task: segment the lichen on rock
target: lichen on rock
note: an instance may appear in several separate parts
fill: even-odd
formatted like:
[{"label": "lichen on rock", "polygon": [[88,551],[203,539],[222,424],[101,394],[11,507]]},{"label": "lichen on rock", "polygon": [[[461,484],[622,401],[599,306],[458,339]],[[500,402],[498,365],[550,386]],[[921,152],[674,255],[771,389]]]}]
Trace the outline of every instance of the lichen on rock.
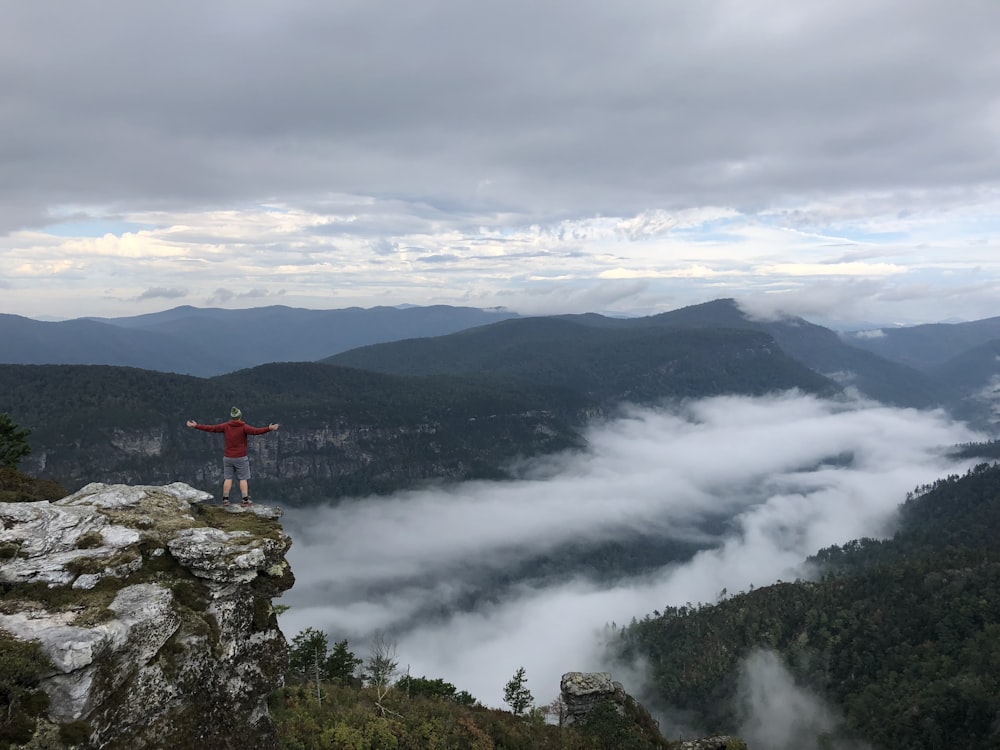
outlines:
[{"label": "lichen on rock", "polygon": [[565,711],[564,724],[575,725],[608,739],[615,736],[624,747],[626,737],[638,742],[627,746],[659,747],[674,750],[748,750],[741,739],[730,736],[716,736],[686,741],[669,742],[662,736],[657,723],[647,709],[626,692],[622,684],[614,680],[609,672],[569,672],[562,675],[560,683],[560,695]]},{"label": "lichen on rock", "polygon": [[567,724],[574,724],[584,720],[596,706],[603,704],[612,704],[619,713],[623,713],[627,695],[621,683],[614,681],[609,673],[605,672],[586,673],[582,672],[570,672],[563,675],[560,684],[561,695],[567,709]]},{"label": "lichen on rock", "polygon": [[52,665],[39,684],[49,697],[46,724],[36,735],[50,735],[52,725],[86,734],[90,747],[111,749],[153,747],[272,748],[278,745],[265,700],[281,684],[287,648],[269,601],[291,586],[294,579],[284,556],[291,543],[277,521],[281,511],[272,508],[226,509],[202,504],[210,496],[183,483],[162,486],[90,485],[56,502],[0,503],[0,631],[40,644]]}]

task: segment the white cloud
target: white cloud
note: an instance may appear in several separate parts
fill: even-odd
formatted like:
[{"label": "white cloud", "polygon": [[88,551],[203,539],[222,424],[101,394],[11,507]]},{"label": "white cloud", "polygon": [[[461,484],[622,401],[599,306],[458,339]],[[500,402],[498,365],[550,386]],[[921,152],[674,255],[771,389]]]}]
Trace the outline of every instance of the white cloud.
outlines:
[{"label": "white cloud", "polygon": [[[737,0],[675,5],[643,0],[621,4],[610,29],[605,6],[591,2],[477,4],[431,0],[404,12],[380,2],[342,5],[309,0],[194,5],[188,0],[156,6],[111,0],[100,18],[78,10],[50,14],[44,1],[14,4],[0,33],[0,68],[19,73],[0,78],[9,115],[0,122],[0,140],[19,158],[7,160],[0,186],[0,277],[5,279],[4,309],[30,315],[130,314],[152,310],[156,299],[140,298],[150,279],[205,300],[235,274],[252,290],[279,274],[290,304],[301,306],[462,303],[463,296],[513,308],[534,302],[533,312],[585,312],[573,306],[610,275],[648,281],[646,292],[616,299],[616,313],[658,312],[720,295],[782,293],[799,314],[825,285],[853,277],[878,287],[846,311],[859,319],[920,322],[995,315],[1000,157],[995,147],[998,62],[992,31],[1000,20],[1000,5],[920,6],[896,0],[849,4],[817,0],[806,15],[794,0],[771,0],[750,12]],[[143,227],[71,238],[72,226],[118,222]],[[221,94],[203,70],[216,70],[227,82]]]},{"label": "white cloud", "polygon": [[876,339],[885,338],[886,335],[884,329],[872,329],[870,330],[858,331],[853,333],[853,336],[860,339]]},{"label": "white cloud", "polygon": [[846,726],[842,717],[810,690],[797,684],[777,654],[767,651],[758,651],[749,655],[741,664],[739,686],[739,709],[744,718],[738,734],[751,747],[759,747],[771,750],[871,750],[867,743],[846,739]]},{"label": "white cloud", "polygon": [[[991,423],[995,425],[1000,425],[1000,375],[994,375],[987,384],[971,397],[977,402],[991,415]],[[1000,365],[1000,357],[996,357],[995,361]]]},{"label": "white cloud", "polygon": [[715,277],[732,277],[740,274],[733,272],[723,272],[715,271],[705,266],[701,265],[666,271],[651,269],[625,268],[617,267],[600,272],[599,278],[608,279],[633,279],[637,278],[650,279],[703,279]]},{"label": "white cloud", "polygon": [[[907,491],[965,466],[942,457],[944,447],[973,439],[973,434],[940,413],[890,409],[862,402],[836,402],[790,394],[759,399],[719,398],[690,403],[676,410],[636,410],[591,428],[586,451],[542,458],[523,465],[518,481],[463,483],[287,513],[284,524],[295,540],[290,557],[298,582],[285,601],[293,607],[281,620],[289,635],[310,625],[360,645],[376,628],[396,633],[401,660],[413,674],[444,678],[493,705],[501,705],[502,685],[523,664],[537,700],[554,698],[562,672],[607,668],[599,646],[601,629],[613,620],[621,624],[667,605],[713,601],[724,587],[731,593],[801,575],[800,562],[820,548],[860,537],[884,534]],[[581,576],[532,576],[519,566],[542,555],[559,555],[564,546],[639,539],[667,545],[680,541],[701,543],[705,549],[683,564],[648,569],[615,583]],[[527,576],[497,589],[497,575]]]},{"label": "white cloud", "polygon": [[152,287],[143,291],[138,297],[138,299],[176,299],[185,297],[188,293],[186,289],[158,287]]},{"label": "white cloud", "polygon": [[896,264],[851,262],[852,263],[785,263],[758,267],[755,272],[767,276],[797,276],[802,277],[819,276],[863,277],[868,278],[898,274],[906,272],[905,267]]}]

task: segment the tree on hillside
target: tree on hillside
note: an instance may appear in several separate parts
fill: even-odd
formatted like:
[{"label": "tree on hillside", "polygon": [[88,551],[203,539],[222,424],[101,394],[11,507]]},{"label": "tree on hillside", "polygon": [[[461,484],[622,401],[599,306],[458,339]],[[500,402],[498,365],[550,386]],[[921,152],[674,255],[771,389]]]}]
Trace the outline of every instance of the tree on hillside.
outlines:
[{"label": "tree on hillside", "polygon": [[289,651],[289,672],[291,676],[303,680],[307,680],[311,678],[316,670],[316,664],[322,665],[326,662],[328,653],[328,639],[324,632],[308,627],[292,638]]},{"label": "tree on hillside", "polygon": [[397,644],[382,631],[376,631],[372,641],[369,657],[366,663],[366,679],[370,688],[375,688],[376,698],[376,706],[384,717],[390,711],[381,703],[390,690],[394,678],[398,671],[397,650]]},{"label": "tree on hillside", "polygon": [[324,662],[324,673],[327,679],[345,686],[360,686],[360,681],[355,675],[358,668],[364,661],[357,657],[348,647],[348,641],[344,639],[336,643]]},{"label": "tree on hillside", "polygon": [[511,679],[505,686],[504,693],[504,700],[511,708],[515,715],[521,715],[525,713],[532,707],[534,700],[530,690],[525,686],[526,680],[524,667],[520,667]]},{"label": "tree on hillside", "polygon": [[327,636],[324,632],[310,627],[302,631],[292,639],[289,650],[288,676],[296,680],[317,682],[323,680],[337,683],[346,687],[360,687],[360,680],[354,675],[362,662],[350,649],[347,639],[339,641],[330,649]]},{"label": "tree on hillside", "polygon": [[317,704],[321,704],[322,700],[321,681],[323,677],[323,666],[327,660],[328,643],[326,634],[313,628],[306,628],[293,638],[289,654],[289,671],[295,676],[304,681],[314,680]]},{"label": "tree on hillside", "polygon": [[26,439],[30,434],[30,429],[21,428],[13,422],[7,413],[1,413],[0,418],[0,468],[16,469],[21,459],[30,453],[30,447]]},{"label": "tree on hillside", "polygon": [[543,707],[546,714],[553,717],[556,721],[557,725],[561,727],[565,725],[568,717],[568,706],[561,695],[554,699],[551,703]]}]

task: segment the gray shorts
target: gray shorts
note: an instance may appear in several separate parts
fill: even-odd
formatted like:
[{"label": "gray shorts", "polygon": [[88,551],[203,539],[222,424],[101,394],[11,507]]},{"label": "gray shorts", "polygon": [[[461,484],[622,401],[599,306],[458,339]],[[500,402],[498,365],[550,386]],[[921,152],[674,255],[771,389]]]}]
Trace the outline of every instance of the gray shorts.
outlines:
[{"label": "gray shorts", "polygon": [[250,475],[249,460],[248,455],[236,458],[228,457],[224,457],[223,461],[224,469],[224,479],[231,480],[235,477],[240,480],[250,480]]}]

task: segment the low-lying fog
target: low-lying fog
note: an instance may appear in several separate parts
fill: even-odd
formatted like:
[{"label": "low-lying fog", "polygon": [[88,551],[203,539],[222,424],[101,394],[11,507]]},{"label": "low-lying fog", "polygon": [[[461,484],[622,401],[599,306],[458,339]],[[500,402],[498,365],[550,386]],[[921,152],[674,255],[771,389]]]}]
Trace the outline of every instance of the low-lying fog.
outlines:
[{"label": "low-lying fog", "polygon": [[[829,401],[794,393],[764,398],[722,397],[690,403],[679,409],[632,409],[588,429],[588,450],[547,457],[520,465],[517,481],[461,483],[348,501],[335,506],[288,510],[283,523],[295,541],[289,556],[298,583],[281,601],[292,608],[280,618],[288,638],[309,626],[327,631],[331,643],[346,637],[360,657],[367,655],[367,639],[378,629],[397,640],[399,665],[415,676],[441,677],[489,705],[501,706],[504,683],[523,665],[537,705],[555,699],[562,672],[609,670],[635,695],[641,694],[640,678],[605,662],[600,642],[607,623],[626,624],[666,605],[716,601],[722,589],[732,593],[808,575],[800,563],[820,548],[857,538],[890,534],[896,510],[911,489],[972,465],[944,456],[949,446],[982,438],[942,413],[895,409],[861,401]],[[675,564],[632,572],[625,578],[562,571],[537,577],[523,561],[579,545],[637,539],[697,545],[702,550]]]}]

